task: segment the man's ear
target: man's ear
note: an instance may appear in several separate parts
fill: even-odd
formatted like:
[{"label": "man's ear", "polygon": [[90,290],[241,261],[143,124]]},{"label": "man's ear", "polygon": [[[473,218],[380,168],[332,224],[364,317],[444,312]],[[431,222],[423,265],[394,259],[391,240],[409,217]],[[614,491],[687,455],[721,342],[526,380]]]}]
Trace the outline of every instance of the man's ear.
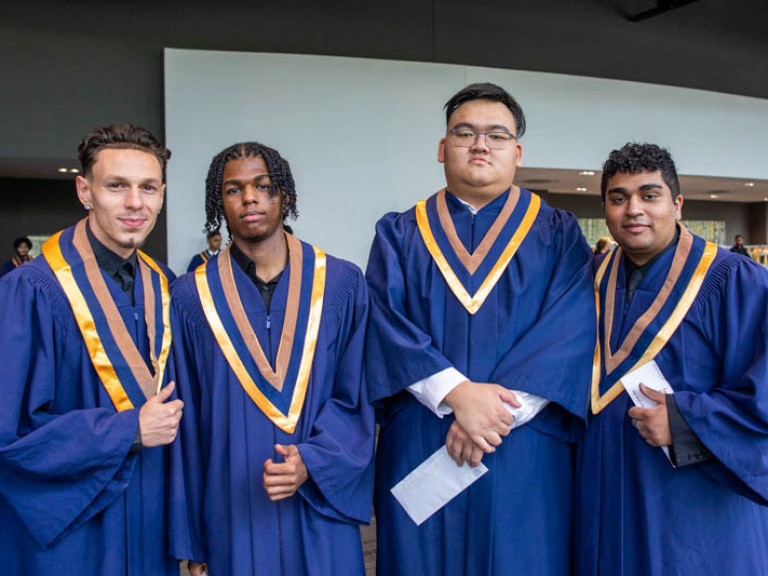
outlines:
[{"label": "man's ear", "polygon": [[90,209],[92,204],[90,182],[84,177],[79,174],[76,178],[76,186],[78,198],[81,203],[86,209]]}]

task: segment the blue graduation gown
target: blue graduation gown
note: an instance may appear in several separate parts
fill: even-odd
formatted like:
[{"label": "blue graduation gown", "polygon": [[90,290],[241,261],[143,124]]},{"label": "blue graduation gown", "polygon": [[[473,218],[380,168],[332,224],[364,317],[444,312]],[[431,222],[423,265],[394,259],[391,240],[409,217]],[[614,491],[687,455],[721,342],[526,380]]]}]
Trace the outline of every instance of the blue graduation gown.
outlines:
[{"label": "blue graduation gown", "polygon": [[[366,345],[366,369],[372,401],[376,401],[381,426],[377,454],[375,501],[378,539],[377,571],[382,574],[446,575],[505,574],[567,575],[570,557],[574,440],[581,434],[586,413],[595,333],[594,301],[591,288],[590,252],[574,216],[543,204],[526,238],[481,308],[471,316],[446,285],[419,232],[413,209],[401,214],[386,214],[378,223],[366,274],[371,294],[371,314]],[[483,462],[491,471],[417,528],[391,494],[389,490],[443,444],[454,416],[438,418],[405,390],[408,385],[452,366],[473,381],[497,383],[510,389],[532,392],[552,402],[531,422],[513,431],[493,454],[484,455]],[[460,241],[472,253],[500,212],[508,194],[504,194],[473,215],[449,193],[446,202]],[[507,226],[512,226],[533,196],[523,189]],[[483,279],[469,278],[471,294]],[[482,264],[476,276],[488,268]]]},{"label": "blue graduation gown", "polygon": [[[19,267],[13,259],[12,259],[3,263],[0,269],[0,277],[4,276]],[[29,262],[28,260],[25,264]]]},{"label": "blue graduation gown", "polygon": [[[681,324],[655,360],[672,387],[682,417],[714,457],[705,462],[674,469],[660,448],[650,447],[633,427],[627,413],[633,405],[624,391],[591,420],[579,456],[578,575],[647,576],[689,575],[694,576],[754,576],[768,573],[768,485],[768,322],[768,273],[757,264],[719,248],[698,295]],[[661,288],[675,253],[671,250],[654,263],[641,282],[630,304],[626,305],[626,280],[622,261],[618,271],[613,329],[611,336],[612,349],[616,351],[637,318],[647,309]]]},{"label": "blue graduation gown", "polygon": [[14,260],[10,260],[5,262],[4,262],[0,268],[0,277],[1,277],[16,269],[17,267],[13,261]]},{"label": "blue graduation gown", "polygon": [[[359,524],[369,521],[372,508],[374,417],[364,386],[362,356],[368,305],[366,287],[361,271],[349,263],[328,256],[321,323],[304,406],[292,435],[279,429],[248,396],[228,364],[202,311],[193,273],[182,276],[173,287],[172,318],[180,397],[185,401],[185,414],[172,460],[173,509],[172,522],[172,549],[177,558],[208,562],[212,575],[364,574]],[[254,284],[236,263],[232,272],[247,317],[270,364],[274,368],[285,314],[290,266],[284,272],[273,295],[269,315]],[[276,503],[269,500],[262,484],[265,460],[283,461],[273,450],[276,443],[297,445],[310,476],[294,496]],[[286,381],[284,391],[283,398],[290,398],[293,384]],[[216,266],[218,257],[208,262],[208,267]],[[312,248],[303,243],[305,253]]]},{"label": "blue graduation gown", "polygon": [[[82,576],[165,576],[178,573],[178,565],[167,552],[165,512],[166,449],[146,447],[137,453],[129,453],[138,427],[138,410],[145,399],[134,390],[127,391],[136,408],[117,412],[95,371],[67,299],[44,258],[40,257],[0,280],[0,352],[2,369],[0,415],[0,554],[4,576],[49,576],[56,573],[76,573]],[[105,281],[130,333],[145,360],[150,356],[144,316],[142,278],[137,271],[134,292],[136,305],[132,306],[122,290],[105,274]]]},{"label": "blue graduation gown", "polygon": [[196,253],[191,259],[189,264],[187,268],[187,272],[193,271],[199,266],[205,262],[206,260],[203,259],[202,253]]}]

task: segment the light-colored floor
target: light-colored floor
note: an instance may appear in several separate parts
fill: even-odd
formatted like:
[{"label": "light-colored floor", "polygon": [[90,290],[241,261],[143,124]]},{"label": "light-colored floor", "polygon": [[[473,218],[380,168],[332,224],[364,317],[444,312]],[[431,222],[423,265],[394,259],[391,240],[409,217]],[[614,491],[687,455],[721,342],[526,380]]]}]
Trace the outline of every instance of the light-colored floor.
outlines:
[{"label": "light-colored floor", "polygon": [[[371,525],[361,527],[361,534],[366,572],[366,576],[375,576],[376,572],[375,568],[376,550],[375,519],[373,519]],[[181,567],[180,576],[190,576],[185,565]]]}]

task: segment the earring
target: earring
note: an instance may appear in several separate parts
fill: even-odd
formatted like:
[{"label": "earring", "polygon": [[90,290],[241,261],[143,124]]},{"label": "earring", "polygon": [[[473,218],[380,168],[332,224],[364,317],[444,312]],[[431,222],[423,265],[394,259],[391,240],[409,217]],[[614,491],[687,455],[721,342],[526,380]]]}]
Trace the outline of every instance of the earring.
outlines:
[{"label": "earring", "polygon": [[84,204],[84,208],[86,211],[90,211],[92,208],[91,204],[90,203],[86,203]]}]

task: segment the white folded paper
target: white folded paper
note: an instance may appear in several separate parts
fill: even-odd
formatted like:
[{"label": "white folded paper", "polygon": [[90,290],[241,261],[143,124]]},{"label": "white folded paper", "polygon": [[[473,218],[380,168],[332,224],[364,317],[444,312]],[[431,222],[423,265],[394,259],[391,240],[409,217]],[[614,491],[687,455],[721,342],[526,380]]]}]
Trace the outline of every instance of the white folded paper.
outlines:
[{"label": "white folded paper", "polygon": [[[654,407],[658,404],[647,397],[641,392],[639,387],[641,383],[647,387],[665,393],[673,393],[674,391],[659,368],[656,362],[653,360],[644,364],[632,372],[622,377],[621,382],[627,392],[635,405],[642,408],[650,408]],[[668,446],[661,446],[662,449],[669,460],[672,464]]]},{"label": "white folded paper", "polygon": [[416,525],[420,525],[457,495],[485,474],[489,470],[481,463],[478,467],[472,468],[466,463],[460,467],[450,458],[445,445],[433,454],[391,489],[392,493]]}]

